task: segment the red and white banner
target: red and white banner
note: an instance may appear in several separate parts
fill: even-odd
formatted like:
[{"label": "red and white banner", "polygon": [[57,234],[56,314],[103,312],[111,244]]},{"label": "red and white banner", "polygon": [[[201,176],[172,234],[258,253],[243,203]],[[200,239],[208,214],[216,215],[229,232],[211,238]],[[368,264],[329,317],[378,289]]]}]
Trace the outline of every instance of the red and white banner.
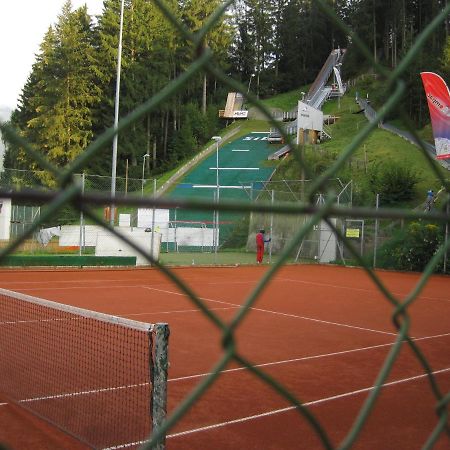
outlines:
[{"label": "red and white banner", "polygon": [[450,99],[449,90],[444,80],[437,74],[429,72],[422,72],[421,76],[427,99],[435,143],[436,153],[438,159],[445,159],[450,158]]}]

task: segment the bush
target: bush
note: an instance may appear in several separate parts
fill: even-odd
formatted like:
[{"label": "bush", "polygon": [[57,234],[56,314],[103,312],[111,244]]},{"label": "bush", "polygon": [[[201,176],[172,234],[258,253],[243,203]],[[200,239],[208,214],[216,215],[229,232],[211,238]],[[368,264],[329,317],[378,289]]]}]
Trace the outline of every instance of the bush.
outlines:
[{"label": "bush", "polygon": [[384,206],[392,206],[401,204],[413,200],[415,196],[415,186],[419,181],[419,177],[410,167],[390,162],[386,164],[377,164],[370,170],[369,177],[370,189],[373,194],[380,194],[380,203]]},{"label": "bush", "polygon": [[[408,225],[407,229],[395,234],[393,238],[384,244],[379,253],[378,267],[412,271],[423,271],[430,260],[438,250],[442,242],[442,231],[437,225],[428,223],[417,222],[413,222]],[[434,270],[438,272],[441,268],[440,265]]]}]

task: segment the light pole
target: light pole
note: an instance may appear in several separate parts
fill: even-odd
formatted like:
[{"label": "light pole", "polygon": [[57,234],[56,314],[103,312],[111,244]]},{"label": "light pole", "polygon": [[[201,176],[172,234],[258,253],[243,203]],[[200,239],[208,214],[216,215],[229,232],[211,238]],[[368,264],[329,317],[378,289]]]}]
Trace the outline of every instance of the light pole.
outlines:
[{"label": "light pole", "polygon": [[[114,129],[116,132],[113,139],[112,171],[111,192],[112,199],[114,198],[116,190],[117,155],[118,137],[117,130],[118,126],[119,110],[120,84],[121,65],[122,45],[123,24],[124,6],[124,0],[122,0],[121,3],[120,19],[119,38],[118,48],[117,65],[116,86],[115,101]],[[114,200],[111,205],[111,210],[110,221],[111,225],[114,225],[115,208]]]},{"label": "light pole", "polygon": [[[213,136],[212,138],[216,143],[216,202],[219,203],[220,194],[219,173],[219,142],[223,139],[219,136]],[[219,243],[219,212],[217,209],[216,213],[215,236],[215,262],[217,262],[217,254]]]},{"label": "light pole", "polygon": [[144,191],[144,187],[145,169],[145,162],[146,158],[150,156],[147,152],[143,157],[142,172],[142,181],[141,192],[143,197]]},{"label": "light pole", "polygon": [[252,80],[255,76],[255,74],[251,74],[248,86],[247,94],[249,93]]}]

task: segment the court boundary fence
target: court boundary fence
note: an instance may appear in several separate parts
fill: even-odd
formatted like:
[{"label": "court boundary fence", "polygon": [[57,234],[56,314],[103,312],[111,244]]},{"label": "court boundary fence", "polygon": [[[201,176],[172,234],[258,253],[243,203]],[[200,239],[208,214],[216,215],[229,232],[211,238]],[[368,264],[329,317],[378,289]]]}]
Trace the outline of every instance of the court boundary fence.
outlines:
[{"label": "court boundary fence", "polygon": [[[401,349],[407,345],[427,376],[430,391],[435,398],[435,409],[429,414],[436,414],[436,423],[423,445],[423,449],[431,449],[440,437],[450,435],[448,420],[449,392],[444,392],[433,373],[433,369],[418,345],[410,335],[411,320],[410,309],[426,285],[436,266],[442,260],[450,245],[448,239],[431,258],[413,289],[402,299],[388,289],[378,275],[361,257],[333,222],[331,218],[411,220],[432,220],[447,226],[450,218],[448,210],[425,212],[385,208],[363,208],[338,206],[331,195],[323,204],[315,204],[315,194],[327,191],[328,181],[332,179],[378,125],[395,108],[399,108],[406,124],[410,123],[400,104],[407,88],[402,76],[436,28],[446,20],[450,11],[450,3],[442,9],[417,38],[400,63],[391,71],[379,64],[366,44],[341,21],[327,6],[325,0],[316,0],[322,11],[352,39],[352,43],[371,65],[374,72],[383,80],[389,94],[388,99],[373,120],[360,129],[350,144],[342,152],[333,165],[311,182],[306,200],[295,205],[286,203],[222,201],[180,200],[154,196],[150,198],[130,198],[119,194],[113,197],[96,193],[83,193],[74,176],[95,155],[112,142],[113,138],[184,87],[186,82],[204,71],[225,85],[233,92],[247,92],[247,87],[230,78],[213,61],[213,52],[205,43],[205,37],[232,4],[232,0],[221,3],[197,32],[193,33],[180,22],[163,0],[155,0],[154,3],[185,40],[198,50],[192,63],[183,73],[121,120],[116,128],[112,127],[94,142],[65,170],[54,167],[14,130],[5,124],[0,127],[6,140],[21,146],[27,154],[53,175],[59,187],[50,191],[33,190],[25,192],[1,189],[0,196],[20,201],[28,199],[46,202],[47,207],[36,222],[19,238],[0,253],[0,260],[13,251],[20,243],[38,229],[39,225],[66,204],[72,205],[93,221],[116,234],[116,230],[93,213],[92,207],[105,204],[136,206],[151,208],[179,207],[209,211],[236,211],[272,214],[304,215],[309,218],[293,235],[275,264],[269,267],[253,291],[230,322],[225,322],[202,301],[200,297],[171,270],[142,252],[137,245],[129,243],[163,273],[222,334],[223,352],[210,372],[176,408],[142,448],[154,448],[163,437],[187,412],[198,399],[215,383],[221,372],[232,362],[242,366],[265,383],[297,410],[320,440],[324,449],[349,449],[355,444],[396,362]],[[236,331],[247,316],[268,283],[281,268],[305,237],[321,221],[325,221],[336,236],[364,269],[370,279],[392,308],[391,321],[397,333],[395,342],[379,369],[373,388],[368,395],[341,443],[334,447],[326,430],[310,408],[262,368],[256,367],[240,353],[236,344]],[[293,148],[294,155],[305,168],[307,178],[309,170],[298,147],[271,116],[269,110],[250,92],[246,94],[247,102],[258,108],[271,124]],[[411,125],[407,128],[420,144],[420,149],[430,168],[445,188],[445,203],[448,203],[449,184],[443,177],[436,162],[428,153],[425,145]]]}]

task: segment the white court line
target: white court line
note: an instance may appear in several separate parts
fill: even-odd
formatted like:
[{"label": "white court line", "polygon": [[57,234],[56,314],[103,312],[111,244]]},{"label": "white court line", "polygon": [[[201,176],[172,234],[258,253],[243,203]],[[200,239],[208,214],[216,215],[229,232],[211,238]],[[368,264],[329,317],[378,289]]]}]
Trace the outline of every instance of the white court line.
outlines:
[{"label": "white court line", "polygon": [[[310,317],[297,315],[259,308],[252,307],[251,310],[287,317],[291,317],[323,324],[331,325],[364,331],[396,336],[397,332],[390,332],[347,324],[323,320]],[[187,297],[186,294],[147,286],[137,285],[127,285],[123,286],[114,286],[114,288],[141,288],[170,294],[174,295]],[[242,305],[200,297],[200,300],[228,305],[239,308],[243,306]],[[83,289],[87,288],[82,286],[78,287],[73,286],[69,288],[65,287],[57,288],[52,288],[52,290]],[[88,288],[104,289],[104,286],[92,286]],[[30,291],[34,289],[21,289],[25,291]],[[355,288],[358,290],[365,290],[363,289]],[[294,280],[286,280],[289,281],[296,281]],[[170,311],[166,312],[170,314]]]},{"label": "white court line", "polygon": [[[113,288],[115,289],[136,288],[140,288],[145,287],[140,284],[135,284],[131,285],[117,285],[109,286],[105,285],[97,286],[79,286],[47,287],[25,288],[19,288],[21,292],[24,291],[29,292],[34,291],[47,290],[56,291],[60,290],[91,289],[89,290],[96,289],[105,290]],[[148,282],[148,280],[143,280],[144,282]]]},{"label": "white court line", "polygon": [[[327,287],[337,288],[350,290],[367,292],[374,293],[380,293],[381,295],[385,295],[377,288],[370,289],[368,288],[358,288],[350,286],[346,286],[338,285],[327,283],[316,282],[301,280],[285,278],[277,278],[273,281],[292,282],[297,283],[314,285],[318,286]],[[437,297],[432,297],[419,295],[419,298],[424,299],[445,301],[450,303],[450,299],[443,298]],[[402,297],[403,296],[409,295],[409,293],[402,293],[391,291],[392,294]]]},{"label": "white court line", "polygon": [[[57,394],[35,398],[19,400],[19,403],[26,403],[44,400],[65,398],[86,395],[90,395],[105,392],[112,392],[117,390],[121,390],[142,387],[149,384],[145,382],[137,384],[117,386],[92,390]],[[369,350],[392,346],[395,343],[386,343],[388,344],[383,344],[366,347],[362,347],[343,351],[297,358],[288,360],[257,364],[253,367],[264,367],[285,364],[307,360],[318,359]],[[209,376],[212,373],[202,373],[176,378],[169,379],[168,382],[175,382],[182,381]],[[450,333],[445,334],[430,336],[414,339],[415,343],[417,341],[433,339],[450,336]],[[238,368],[228,369],[220,372],[224,374],[247,370],[244,366]],[[9,403],[0,403],[0,406],[7,406]],[[433,372],[434,373],[438,373],[441,371]]]},{"label": "white court line", "polygon": [[[394,342],[381,344],[376,345],[334,352],[291,359],[258,364],[252,365],[257,368],[286,364],[325,358],[366,351],[394,346]],[[213,373],[204,373],[200,374],[196,374],[177,378],[168,379],[169,382],[175,382],[210,376]],[[450,336],[450,333],[424,337],[414,339],[414,342]],[[222,370],[221,373],[224,374],[246,370],[246,367],[239,367],[230,369]]]},{"label": "white court line", "polygon": [[85,391],[81,391],[45,396],[32,398],[19,400],[19,403],[27,403],[45,400],[59,399],[63,398],[79,396],[96,394],[105,392],[109,392],[121,390],[144,387],[150,384],[147,382],[131,385],[127,385],[96,389]]},{"label": "white court line", "polygon": [[[256,311],[287,317],[290,317],[330,325],[366,331],[395,336],[397,335],[397,333],[378,330],[361,327],[318,319],[293,314],[283,313],[275,311],[258,308],[251,307],[250,309]],[[147,286],[142,286],[143,288],[160,292],[186,297],[186,294],[156,288]],[[199,297],[201,300],[211,302],[225,304],[232,306],[242,307],[243,306],[229,302],[222,301]]]},{"label": "white court line", "polygon": [[[394,332],[390,332],[352,325],[341,323],[312,318],[312,317],[301,316],[293,314],[284,313],[276,311],[252,307],[251,310],[288,317],[296,318],[309,321],[325,324],[372,332],[396,336],[398,334]],[[141,288],[166,293],[173,295],[183,296],[186,297],[185,293],[181,293],[142,285],[125,285],[123,286],[114,286],[114,288]],[[236,304],[228,302],[210,299],[201,297],[201,300],[228,305],[240,308],[243,305]],[[105,286],[90,286],[89,288],[105,289]],[[62,287],[60,288],[52,288],[52,290],[65,290],[69,288]],[[78,287],[70,287],[70,289],[86,289],[82,286]],[[367,289],[353,288],[347,288],[350,289],[362,290],[367,291]],[[286,281],[295,281],[303,283],[302,281],[286,279]],[[29,291],[34,289],[22,289]],[[323,283],[323,285],[334,286]],[[313,284],[320,284],[318,283],[310,283]],[[375,291],[368,291],[371,292],[375,292]],[[303,282],[308,283],[310,282]]]},{"label": "white court line", "polygon": [[[154,312],[138,313],[122,313],[123,316],[141,316],[159,314],[185,313],[199,313],[203,312],[199,309],[191,309],[189,310],[185,310],[163,311]],[[209,308],[210,311],[223,310],[233,310],[239,308],[236,306],[230,306],[232,307],[213,308]]]},{"label": "white court line", "polygon": [[[171,434],[166,436],[168,438],[172,438],[205,431],[245,422],[282,413],[297,409],[296,405],[284,408],[244,417],[207,426]],[[368,387],[324,398],[302,403],[303,406],[312,406],[340,399],[350,397],[375,390],[375,386]],[[418,380],[427,377],[427,374],[422,374],[417,376],[405,378],[382,384],[383,388]],[[450,371],[450,367],[445,369],[438,370],[431,373],[434,375]]]},{"label": "white court line", "polygon": [[[123,282],[123,279],[103,279],[101,280],[75,280],[35,281],[18,281],[4,282],[0,283],[0,286],[18,285],[33,285],[37,284],[41,285],[46,284],[54,285],[59,283],[64,284],[71,284],[69,283],[81,284],[105,282]],[[366,292],[375,293],[381,293],[378,289],[360,288],[310,281],[286,278],[276,278],[271,281],[292,282],[297,283],[328,287]],[[234,284],[256,284],[259,280],[258,280],[211,282],[204,283],[209,285]],[[425,299],[450,302],[450,299],[444,298],[419,295],[420,299]],[[105,289],[111,286],[79,286],[80,289],[86,288],[90,289],[93,288]],[[27,291],[43,289],[50,289],[43,287],[39,287],[34,289],[30,288],[30,289],[25,288],[21,290]],[[139,285],[113,286],[118,288],[127,287],[141,287],[140,283]],[[148,282],[148,279],[137,279],[129,281],[138,282]],[[401,293],[392,291],[393,294],[399,296],[405,296],[409,293]],[[187,281],[199,281],[196,279],[187,279]],[[51,290],[61,289],[65,289],[52,287]],[[216,188],[217,186],[211,186]]]},{"label": "white court line", "polygon": [[248,152],[251,150],[247,149],[232,149],[232,152]]},{"label": "white court line", "polygon": [[211,170],[249,170],[256,171],[260,170],[260,168],[250,167],[218,167],[220,168],[213,167],[208,168]]},{"label": "white court line", "polygon": [[[43,281],[18,281],[0,282],[0,287],[15,285],[22,285],[29,286],[38,285],[37,287],[31,288],[23,288],[23,290],[39,290],[43,289],[47,290],[60,289],[73,289],[71,288],[88,289],[96,288],[103,289],[108,289],[112,286],[106,284],[95,286],[80,286],[58,287],[52,287],[57,284],[77,284],[112,283],[120,282],[123,283],[127,280],[119,279],[112,279],[90,280],[77,279],[79,280],[65,280]],[[140,283],[138,284],[128,284],[124,286],[122,285],[117,286],[115,285],[112,287],[140,287],[142,283],[148,282],[148,278],[144,278],[138,279],[129,280],[130,283]],[[50,288],[45,286],[50,285]]]},{"label": "white court line", "polygon": [[398,334],[394,332],[388,332],[369,328],[356,326],[347,324],[328,321],[302,316],[274,311],[263,309],[255,308],[251,308],[252,310],[270,313],[280,315],[287,317],[299,318],[305,320],[321,323],[333,325],[343,327],[378,333],[396,336]]},{"label": "white court line", "polygon": [[73,320],[83,320],[83,317],[80,316],[78,317],[56,318],[46,319],[21,320],[11,321],[0,322],[0,326],[7,325],[9,325],[16,324],[14,325],[23,324],[41,323],[50,322],[66,321]]}]

